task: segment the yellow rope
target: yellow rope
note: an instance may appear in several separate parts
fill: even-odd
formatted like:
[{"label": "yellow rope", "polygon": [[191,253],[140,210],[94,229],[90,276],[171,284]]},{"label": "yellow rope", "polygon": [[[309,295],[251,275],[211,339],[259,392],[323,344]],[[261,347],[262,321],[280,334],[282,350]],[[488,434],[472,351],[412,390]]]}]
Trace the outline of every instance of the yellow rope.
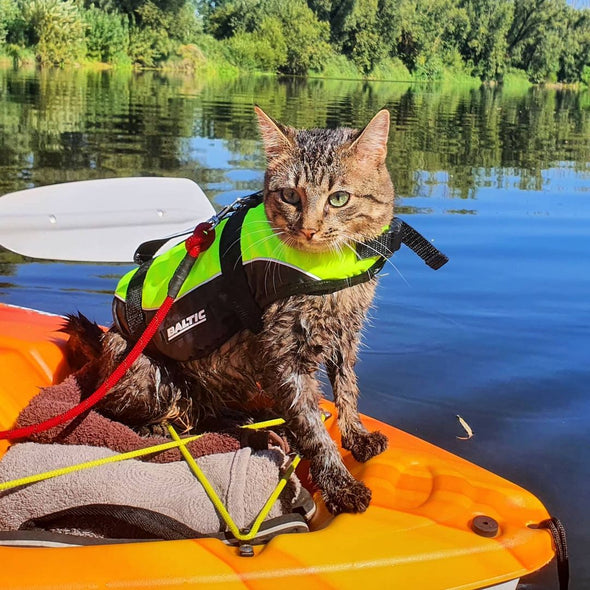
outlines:
[{"label": "yellow rope", "polygon": [[281,425],[285,423],[285,420],[282,418],[275,418],[277,419],[272,419],[251,424],[242,425],[241,428],[248,429],[260,429],[275,426]]},{"label": "yellow rope", "polygon": [[[257,516],[248,532],[242,533],[235,523],[215,490],[188,450],[185,445],[171,425],[168,425],[168,429],[173,439],[181,444],[180,451],[222,518],[235,538],[241,541],[249,541],[256,537],[263,522],[269,513],[301,459],[299,455],[295,456],[289,467],[282,476],[271,494]],[[268,425],[270,421],[273,425],[285,423],[283,419],[277,419],[244,426],[246,428],[260,428]]]},{"label": "yellow rope", "polygon": [[167,450],[173,448],[180,447],[182,451],[184,445],[199,438],[203,435],[198,435],[189,437],[179,441],[173,441],[121,454],[111,456],[87,462],[61,468],[1,483],[0,484],[0,491],[1,491],[51,478],[85,469],[138,457]]},{"label": "yellow rope", "polygon": [[179,449],[194,474],[203,487],[221,516],[228,526],[233,535],[237,538],[242,534],[231,517],[221,500],[203,472],[194,459],[172,426],[168,424],[167,427],[174,441],[179,443]]},{"label": "yellow rope", "polygon": [[295,470],[301,459],[300,455],[296,455],[287,469],[279,481],[275,489],[270,496],[252,525],[251,529],[247,535],[243,535],[244,538],[239,540],[251,540],[258,532],[263,522],[267,517],[275,502],[278,498],[283,490],[287,482]]}]

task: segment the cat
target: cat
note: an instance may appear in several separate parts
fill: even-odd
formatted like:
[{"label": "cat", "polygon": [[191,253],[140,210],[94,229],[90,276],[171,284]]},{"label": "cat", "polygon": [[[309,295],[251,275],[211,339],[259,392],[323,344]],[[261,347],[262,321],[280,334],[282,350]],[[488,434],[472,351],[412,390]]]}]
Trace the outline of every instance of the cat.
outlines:
[{"label": "cat", "polygon": [[[327,295],[296,295],[273,302],[264,311],[260,333],[242,330],[205,358],[183,362],[144,353],[97,407],[103,414],[135,427],[171,421],[188,429],[213,421],[231,408],[244,407],[262,394],[275,414],[284,417],[299,450],[310,462],[310,476],[321,492],[327,508],[332,514],[366,511],[371,499],[371,491],[347,471],[335,444],[324,427],[318,404],[322,392],[316,375],[323,364],[332,387],[343,448],[350,450],[356,461],[365,462],[387,448],[387,438],[380,432],[368,432],[360,421],[357,408],[358,391],[355,367],[361,332],[374,296],[376,277]],[[267,161],[263,193],[264,213],[282,243],[301,252],[340,251],[379,236],[393,217],[394,187],[385,163],[390,121],[388,110],[380,110],[362,131],[347,128],[298,130],[275,121],[259,107],[255,107]],[[106,379],[127,353],[131,345],[115,327],[103,334],[82,317],[71,316],[65,331],[71,334],[69,356],[89,359],[97,384]]]}]

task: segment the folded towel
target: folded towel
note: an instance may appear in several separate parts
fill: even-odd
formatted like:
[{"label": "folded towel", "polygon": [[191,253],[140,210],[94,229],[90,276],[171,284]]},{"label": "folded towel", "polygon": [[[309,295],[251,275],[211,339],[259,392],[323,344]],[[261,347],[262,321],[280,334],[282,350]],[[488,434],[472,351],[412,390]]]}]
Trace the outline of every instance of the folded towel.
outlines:
[{"label": "folded towel", "polygon": [[[132,460],[127,460],[67,474],[0,493],[0,529],[17,530],[26,521],[76,506],[101,504],[124,505],[158,512],[177,520],[204,534],[216,534],[227,528],[200,484],[185,462],[155,464]],[[239,528],[249,527],[276,486],[286,455],[278,449],[253,452],[251,448],[244,448],[233,452],[200,457],[198,462]],[[33,443],[21,443],[11,447],[0,462],[0,482],[118,454],[108,449],[88,446],[48,445]],[[297,478],[293,475],[266,518],[274,518],[291,512],[308,494]]]},{"label": "folded towel", "polygon": [[[30,441],[48,444],[55,443],[74,445],[88,445],[108,448],[121,453],[167,442],[171,439],[160,436],[151,436],[143,437],[124,424],[112,420],[92,410],[67,424],[57,426],[49,430],[31,435]],[[38,395],[34,397],[18,417],[17,426],[20,427],[38,423],[68,410],[80,402],[81,392],[76,376],[71,376],[59,384],[42,389]],[[188,444],[189,451],[195,457],[216,453],[225,453],[238,450],[242,444],[236,437],[226,433],[207,433],[202,437]],[[179,450],[175,448],[158,454],[145,457],[147,461],[162,463],[183,460]],[[252,443],[252,438],[246,442]]]}]

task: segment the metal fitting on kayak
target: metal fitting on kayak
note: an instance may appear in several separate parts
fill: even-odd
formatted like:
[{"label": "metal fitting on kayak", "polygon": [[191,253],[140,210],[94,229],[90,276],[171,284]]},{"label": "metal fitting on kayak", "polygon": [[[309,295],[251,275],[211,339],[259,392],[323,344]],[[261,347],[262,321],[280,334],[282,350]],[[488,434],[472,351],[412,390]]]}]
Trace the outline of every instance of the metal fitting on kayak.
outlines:
[{"label": "metal fitting on kayak", "polygon": [[255,555],[253,546],[249,544],[243,544],[239,546],[239,555],[242,557],[254,557],[254,554]]}]

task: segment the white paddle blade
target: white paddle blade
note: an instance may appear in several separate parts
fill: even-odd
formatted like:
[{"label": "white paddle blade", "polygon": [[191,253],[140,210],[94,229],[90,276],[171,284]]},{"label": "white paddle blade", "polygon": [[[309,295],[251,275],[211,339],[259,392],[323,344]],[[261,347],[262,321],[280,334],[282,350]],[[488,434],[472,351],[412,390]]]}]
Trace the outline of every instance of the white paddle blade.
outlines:
[{"label": "white paddle blade", "polygon": [[0,197],[0,244],[10,250],[29,257],[56,260],[99,262],[132,262],[135,250],[142,242],[179,233],[214,215],[215,210],[199,186],[193,181],[183,178],[140,177],[93,180],[51,185],[11,193]]}]

